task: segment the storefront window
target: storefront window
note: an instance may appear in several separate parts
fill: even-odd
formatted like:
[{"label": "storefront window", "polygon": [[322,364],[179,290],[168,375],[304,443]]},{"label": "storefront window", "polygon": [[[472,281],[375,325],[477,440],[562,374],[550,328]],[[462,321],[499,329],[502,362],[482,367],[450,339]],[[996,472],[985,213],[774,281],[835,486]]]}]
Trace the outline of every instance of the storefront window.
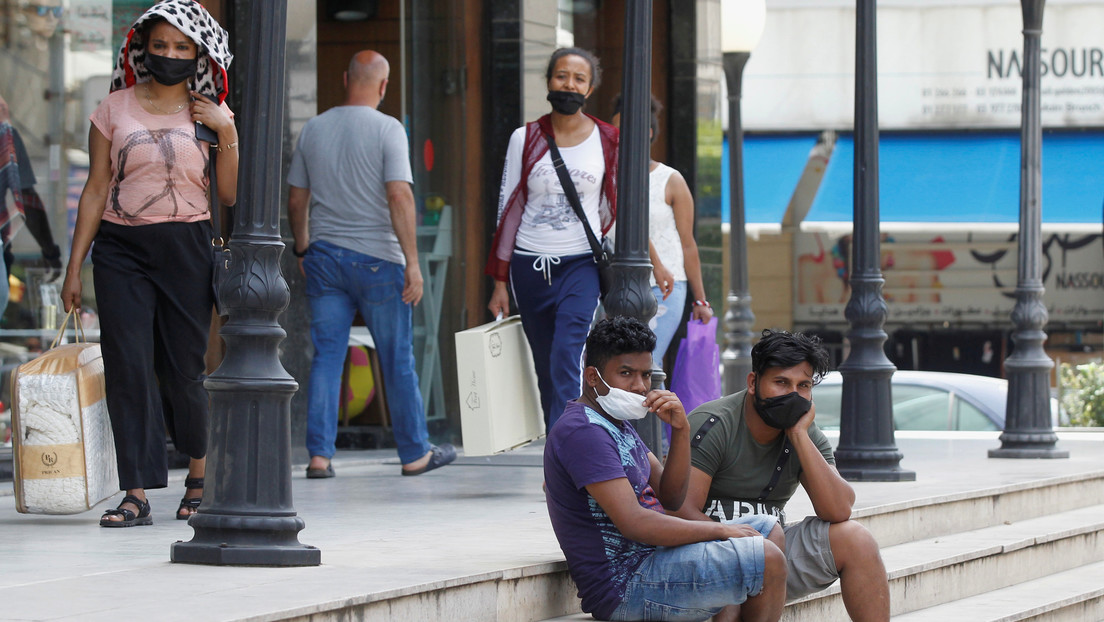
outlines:
[{"label": "storefront window", "polygon": [[[10,126],[26,150],[18,162],[23,207],[22,227],[10,234],[7,259],[11,297],[0,321],[0,338],[12,351],[40,349],[43,337],[58,324],[60,310],[56,295],[76,213],[77,203],[87,175],[89,115],[108,92],[115,54],[132,22],[148,7],[148,1],[118,0],[0,0],[0,96],[8,103]],[[95,328],[93,288],[86,287],[87,325]],[[13,205],[13,195],[5,197],[6,205]]]},{"label": "storefront window", "polygon": [[430,422],[444,421],[448,412],[456,412],[454,333],[468,327],[462,322],[465,285],[461,260],[467,242],[462,234],[463,224],[474,208],[465,201],[475,168],[472,156],[478,152],[465,133],[467,116],[479,113],[466,107],[467,71],[463,30],[451,25],[462,23],[455,4],[438,0],[412,0],[408,6],[408,24],[404,33],[406,54],[403,75],[408,103],[404,120],[410,135],[415,197],[418,209],[418,246],[425,286],[425,297],[414,313],[414,346],[427,417]]},{"label": "storefront window", "polygon": [[[47,347],[64,319],[59,294],[79,197],[87,176],[89,115],[108,92],[115,53],[132,21],[148,7],[149,1],[114,0],[0,0],[0,96],[6,105],[0,103],[0,128],[15,156],[21,211],[17,207],[14,192],[5,191],[0,198],[12,219],[0,231],[5,243],[5,275],[9,284],[0,295],[0,373],[4,379],[0,393],[1,410],[5,412],[10,401],[7,387],[10,369]],[[83,324],[95,333],[96,326],[94,289],[86,282]]]}]

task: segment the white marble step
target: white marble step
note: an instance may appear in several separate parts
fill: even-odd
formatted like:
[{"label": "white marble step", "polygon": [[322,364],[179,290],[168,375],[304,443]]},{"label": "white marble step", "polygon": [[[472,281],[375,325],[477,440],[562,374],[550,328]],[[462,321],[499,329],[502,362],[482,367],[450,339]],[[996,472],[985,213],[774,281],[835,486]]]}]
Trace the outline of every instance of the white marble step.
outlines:
[{"label": "white marble step", "polygon": [[[1023,581],[1032,580],[1104,560],[1104,505],[1097,505],[995,526],[930,538],[884,548],[881,553],[889,575],[892,613],[898,615],[1004,588]],[[827,590],[789,604],[782,620],[847,620],[838,583]]]},{"label": "white marble step", "polygon": [[[1023,581],[1045,581],[1052,576],[1078,576],[1083,568],[1086,579],[1073,588],[1069,596],[1055,599],[1061,602],[1070,600],[1067,608],[1102,606],[1098,603],[1104,598],[1104,504],[1020,521],[888,547],[881,552],[890,580],[892,612],[896,621],[900,615],[946,607],[950,610],[967,599],[984,603],[991,594],[1014,593]],[[789,604],[782,619],[791,622],[848,620],[837,584],[825,591]],[[593,619],[582,613],[550,619],[564,621]],[[1029,618],[974,617],[969,620],[1017,620]],[[1103,615],[1069,619],[1088,620],[1104,619]],[[1079,595],[1086,595],[1083,605],[1074,601]]]},{"label": "white marble step", "polygon": [[[1031,481],[1014,483],[909,500],[857,509],[852,517],[865,525],[883,548],[907,542],[1033,518],[1093,505],[1104,504],[1104,471],[1093,471]],[[799,517],[811,512],[796,498],[786,509],[790,516]]]},{"label": "white marble step", "polygon": [[1104,619],[1104,562],[1097,562],[1008,587],[895,617],[894,622],[1016,622],[1024,620],[1034,620],[1052,622],[1079,622]]}]

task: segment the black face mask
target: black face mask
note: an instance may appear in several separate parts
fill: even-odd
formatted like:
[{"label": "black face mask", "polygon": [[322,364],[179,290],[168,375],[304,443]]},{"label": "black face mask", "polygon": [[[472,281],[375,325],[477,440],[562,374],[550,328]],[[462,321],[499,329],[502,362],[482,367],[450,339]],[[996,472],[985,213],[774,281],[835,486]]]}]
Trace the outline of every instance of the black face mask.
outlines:
[{"label": "black face mask", "polygon": [[146,68],[157,82],[166,86],[176,85],[194,76],[197,69],[197,59],[179,59],[147,53],[144,63]]},{"label": "black face mask", "polygon": [[586,98],[582,93],[566,91],[550,91],[547,97],[547,99],[551,104],[554,111],[564,115],[573,115],[585,104]]},{"label": "black face mask", "polygon": [[812,407],[812,402],[804,398],[795,391],[785,395],[762,399],[757,392],[754,398],[754,406],[764,423],[773,428],[784,430],[793,426]]}]

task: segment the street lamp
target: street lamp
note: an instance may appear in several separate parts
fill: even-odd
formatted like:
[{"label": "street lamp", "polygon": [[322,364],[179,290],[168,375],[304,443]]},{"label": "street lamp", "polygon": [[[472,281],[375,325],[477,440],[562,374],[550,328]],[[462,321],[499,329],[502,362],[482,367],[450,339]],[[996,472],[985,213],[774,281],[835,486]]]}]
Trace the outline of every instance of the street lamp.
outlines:
[{"label": "street lamp", "polygon": [[887,305],[882,293],[884,282],[881,272],[879,211],[877,70],[876,65],[876,0],[858,0],[856,10],[856,48],[854,136],[854,184],[852,270],[849,279],[851,294],[844,313],[851,327],[846,335],[852,348],[839,370],[843,376],[840,439],[835,455],[837,469],[844,478],[855,481],[915,481],[916,473],[899,468],[899,463],[903,456],[895,447],[891,387],[891,378],[896,368],[882,350],[887,335],[883,328],[887,314]]},{"label": "street lamp", "polygon": [[742,134],[740,107],[741,89],[743,69],[764,30],[766,11],[765,0],[723,0],[721,7],[721,26],[723,61],[729,105],[728,135],[730,196],[729,241],[730,284],[724,321],[725,329],[725,348],[721,356],[724,369],[724,394],[732,394],[747,387],[747,375],[751,372],[752,328],[756,319],[752,311],[748,281],[744,199]]},{"label": "street lamp", "polygon": [[[651,68],[652,0],[635,0],[625,3],[624,42],[619,157],[615,252],[611,262],[613,282],[603,304],[608,315],[632,317],[646,324],[656,314],[657,304],[649,283],[649,275],[652,269],[648,252],[648,204],[649,199],[648,170],[650,143],[648,134],[650,110]],[[663,424],[650,412],[645,418],[636,422],[636,428],[646,446],[657,455],[662,455]],[[661,372],[653,377],[653,386],[663,376]]]},{"label": "street lamp", "polygon": [[1047,335],[1043,330],[1049,315],[1042,299],[1044,291],[1041,275],[1042,254],[1041,235],[1041,104],[1040,96],[1041,55],[1040,40],[1045,0],[1021,0],[1023,18],[1024,54],[1022,77],[1020,216],[1018,243],[1018,279],[1015,305],[1011,315],[1015,328],[1012,336],[1014,351],[1005,361],[1008,378],[1005,427],[1001,437],[1002,447],[988,451],[991,458],[1069,458],[1069,452],[1056,449],[1057,437],[1051,426],[1049,384],[1049,376],[1053,363],[1042,347]]},{"label": "street lamp", "polygon": [[238,178],[238,203],[232,241],[230,275],[221,292],[230,318],[220,333],[228,348],[221,366],[204,383],[211,396],[211,425],[204,496],[200,510],[188,520],[195,533],[192,540],[171,545],[171,560],[180,563],[259,566],[319,566],[320,550],[298,542],[298,533],[306,525],[293,509],[290,448],[290,401],[299,386],[281,365],[277,348],[286,335],[276,319],[290,301],[290,290],[281,273],[279,261],[284,247],[280,234],[281,167],[274,165],[283,149],[284,77],[287,2],[265,3],[264,10],[248,0],[236,0],[235,13],[249,29],[247,48],[239,52],[245,81],[241,139],[241,173]]}]

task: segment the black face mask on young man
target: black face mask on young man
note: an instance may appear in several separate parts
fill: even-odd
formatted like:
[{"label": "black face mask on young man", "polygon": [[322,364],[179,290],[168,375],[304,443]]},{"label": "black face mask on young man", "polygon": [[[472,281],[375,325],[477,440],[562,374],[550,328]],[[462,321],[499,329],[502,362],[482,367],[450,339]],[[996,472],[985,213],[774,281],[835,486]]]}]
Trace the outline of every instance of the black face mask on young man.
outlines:
[{"label": "black face mask on young man", "polygon": [[812,402],[804,398],[795,391],[784,395],[762,399],[757,391],[754,397],[754,406],[761,419],[770,427],[782,430],[788,429],[796,424],[798,420],[807,413],[812,406]]},{"label": "black face mask on young man", "polygon": [[180,59],[148,53],[144,62],[145,67],[159,84],[167,86],[173,86],[194,76],[197,69],[197,59]]},{"label": "black face mask on young man", "polygon": [[550,91],[547,97],[547,99],[551,104],[554,111],[564,115],[573,115],[585,104],[586,98],[582,93],[567,91]]}]

